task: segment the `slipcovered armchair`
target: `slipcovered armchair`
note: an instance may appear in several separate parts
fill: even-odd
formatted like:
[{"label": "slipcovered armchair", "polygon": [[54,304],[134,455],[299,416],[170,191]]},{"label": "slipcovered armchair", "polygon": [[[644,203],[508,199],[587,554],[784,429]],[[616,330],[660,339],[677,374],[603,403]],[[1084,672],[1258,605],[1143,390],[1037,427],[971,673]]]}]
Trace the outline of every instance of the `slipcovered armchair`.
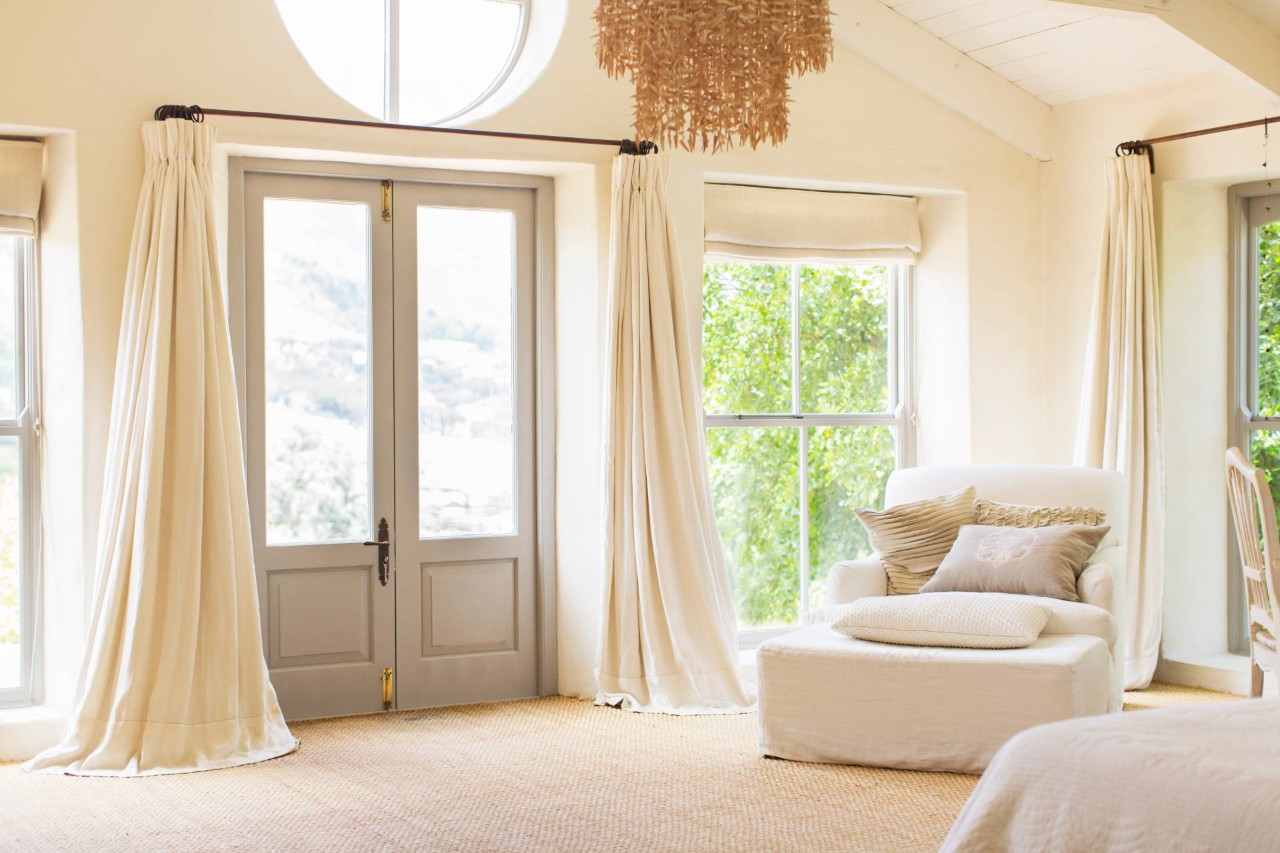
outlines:
[{"label": "slipcovered armchair", "polygon": [[1122,474],[1067,466],[1009,465],[964,465],[902,469],[891,474],[886,487],[885,507],[928,499],[973,486],[979,499],[1020,505],[1092,507],[1103,511],[1111,528],[1077,580],[1078,602],[1035,597],[1052,611],[1039,639],[1026,648],[992,649],[912,647],[853,640],[831,629],[830,624],[852,600],[887,594],[888,576],[878,555],[834,564],[825,581],[825,605],[811,612],[808,627],[764,642],[758,652],[761,748],[765,755],[798,760],[979,773],[1005,739],[1028,727],[1067,718],[1119,711],[1122,707],[1124,656],[1122,634],[1127,488]]},{"label": "slipcovered armchair", "polygon": [[[1120,640],[1125,570],[1125,550],[1121,542],[1127,516],[1127,495],[1123,475],[1098,469],[1042,465],[954,465],[902,469],[892,473],[886,487],[885,508],[930,498],[974,485],[978,498],[1004,503],[1051,506],[1086,506],[1104,510],[1111,531],[1081,573],[1076,587],[1081,602],[1104,609],[1111,615],[1113,636],[1110,642],[1113,674],[1112,699],[1117,711],[1123,700],[1124,647]],[[824,606],[810,611],[808,624],[832,621],[845,605],[863,597],[887,595],[887,576],[878,555],[835,563],[826,578]],[[1069,614],[1077,609],[1045,599],[1055,612],[1044,632],[1050,634],[1070,633],[1075,622]]]}]

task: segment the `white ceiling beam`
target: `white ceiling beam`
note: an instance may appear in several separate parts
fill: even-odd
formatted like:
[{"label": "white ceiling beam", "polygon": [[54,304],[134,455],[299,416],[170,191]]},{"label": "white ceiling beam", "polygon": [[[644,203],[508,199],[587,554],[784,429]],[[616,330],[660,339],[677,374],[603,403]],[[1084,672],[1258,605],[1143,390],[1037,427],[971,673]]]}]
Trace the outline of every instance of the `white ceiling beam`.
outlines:
[{"label": "white ceiling beam", "polygon": [[1059,3],[1090,6],[1103,9],[1151,14],[1219,57],[1231,71],[1245,80],[1260,87],[1272,98],[1280,97],[1280,36],[1224,0],[1054,0]]},{"label": "white ceiling beam", "polygon": [[840,43],[1026,153],[1043,161],[1051,160],[1051,111],[1050,107],[909,20],[879,0],[833,0],[832,34]]}]

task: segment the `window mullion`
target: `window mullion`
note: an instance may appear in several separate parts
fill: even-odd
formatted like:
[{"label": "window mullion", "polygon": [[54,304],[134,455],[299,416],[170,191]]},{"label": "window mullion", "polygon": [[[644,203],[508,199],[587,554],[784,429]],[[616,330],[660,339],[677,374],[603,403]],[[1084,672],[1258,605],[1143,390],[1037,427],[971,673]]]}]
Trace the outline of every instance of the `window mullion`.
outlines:
[{"label": "window mullion", "polygon": [[[802,624],[808,612],[810,575],[809,544],[810,535],[809,522],[808,428],[802,421],[798,426],[799,524],[799,615]],[[800,264],[795,262],[791,265],[792,313],[792,404],[794,413],[799,416],[803,411],[802,405],[801,324],[801,305]]]},{"label": "window mullion", "polygon": [[400,99],[400,0],[385,0],[386,34],[384,81],[384,111],[388,122],[397,123],[400,119],[399,111]]}]

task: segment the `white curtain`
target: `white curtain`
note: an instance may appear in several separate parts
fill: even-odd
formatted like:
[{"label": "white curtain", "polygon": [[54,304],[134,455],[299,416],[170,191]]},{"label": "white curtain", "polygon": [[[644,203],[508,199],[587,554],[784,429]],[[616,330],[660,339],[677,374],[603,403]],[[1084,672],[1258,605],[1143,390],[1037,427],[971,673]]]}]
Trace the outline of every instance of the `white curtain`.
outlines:
[{"label": "white curtain", "polygon": [[629,710],[678,714],[742,712],[754,703],[739,678],[735,616],[710,497],[700,399],[677,246],[667,200],[668,161],[665,155],[621,156],[614,162],[606,369],[604,465],[605,576],[603,617],[596,671],[600,691],[595,701]]},{"label": "white curtain", "polygon": [[1107,169],[1107,219],[1094,304],[1075,464],[1125,472],[1129,485],[1126,582],[1125,586],[1126,688],[1143,689],[1150,684],[1159,655],[1164,559],[1163,459],[1159,295],[1150,160],[1146,153],[1113,158]]},{"label": "white curtain", "polygon": [[143,125],[145,170],[128,269],[98,545],[96,602],[77,703],[61,743],[28,762],[28,770],[92,775],[137,776],[213,769],[260,761],[291,752],[297,746],[284,721],[263,658],[237,402],[215,238],[210,164],[212,129],[179,119]]}]

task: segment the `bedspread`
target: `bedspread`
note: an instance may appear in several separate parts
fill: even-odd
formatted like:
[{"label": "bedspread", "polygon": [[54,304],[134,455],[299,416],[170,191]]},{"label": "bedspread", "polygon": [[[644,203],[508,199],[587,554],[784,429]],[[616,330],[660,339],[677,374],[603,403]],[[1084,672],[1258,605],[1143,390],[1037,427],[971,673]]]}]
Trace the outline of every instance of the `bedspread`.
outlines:
[{"label": "bedspread", "polygon": [[1280,851],[1280,699],[1261,699],[1200,706],[1161,709],[1064,721],[1032,728],[1009,740],[996,755],[943,844],[944,853],[1132,851]]}]

